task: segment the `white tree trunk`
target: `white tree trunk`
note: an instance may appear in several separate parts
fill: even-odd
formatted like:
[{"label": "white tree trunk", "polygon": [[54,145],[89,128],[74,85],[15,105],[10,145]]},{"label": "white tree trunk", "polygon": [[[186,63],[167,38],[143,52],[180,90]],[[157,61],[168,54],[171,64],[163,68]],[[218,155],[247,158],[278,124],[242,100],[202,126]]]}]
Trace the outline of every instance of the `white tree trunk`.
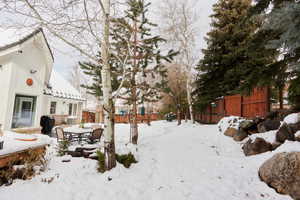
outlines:
[{"label": "white tree trunk", "polygon": [[187,92],[187,97],[189,109],[191,119],[192,123],[195,123],[193,111],[192,101],[191,94],[191,85],[190,74],[188,74],[187,79],[187,86],[186,84]]},{"label": "white tree trunk", "polygon": [[104,116],[104,142],[105,166],[106,170],[110,170],[116,166],[115,153],[114,135],[113,124],[114,117],[113,110],[112,91],[111,80],[111,72],[109,62],[109,26],[110,4],[110,0],[103,0],[103,5],[104,9],[103,16],[105,20],[103,20],[103,37],[101,47],[101,52],[103,63],[103,68],[101,73],[102,77],[103,104]]}]

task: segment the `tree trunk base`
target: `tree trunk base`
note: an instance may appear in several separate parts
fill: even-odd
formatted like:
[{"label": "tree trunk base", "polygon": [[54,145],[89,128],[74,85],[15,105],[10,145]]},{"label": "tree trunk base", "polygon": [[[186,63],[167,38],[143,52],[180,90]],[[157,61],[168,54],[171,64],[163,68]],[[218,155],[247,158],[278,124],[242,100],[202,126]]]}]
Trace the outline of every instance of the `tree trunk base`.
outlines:
[{"label": "tree trunk base", "polygon": [[105,163],[105,170],[110,170],[116,166],[116,162],[115,151],[114,144],[110,142],[105,142],[104,147]]}]

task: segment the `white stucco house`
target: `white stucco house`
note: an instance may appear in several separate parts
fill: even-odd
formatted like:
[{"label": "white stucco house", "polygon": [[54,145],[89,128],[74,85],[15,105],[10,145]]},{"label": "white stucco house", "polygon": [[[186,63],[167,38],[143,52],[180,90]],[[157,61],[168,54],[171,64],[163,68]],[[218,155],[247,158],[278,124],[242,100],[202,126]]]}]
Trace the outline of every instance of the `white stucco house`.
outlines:
[{"label": "white stucco house", "polygon": [[42,29],[37,30],[21,34],[17,34],[15,30],[0,30],[0,124],[2,124],[4,130],[23,128],[38,128],[40,125],[40,117],[44,115],[51,115],[61,122],[70,116],[74,119],[81,120],[81,111],[84,100],[76,89],[58,73],[53,70],[54,57]]}]

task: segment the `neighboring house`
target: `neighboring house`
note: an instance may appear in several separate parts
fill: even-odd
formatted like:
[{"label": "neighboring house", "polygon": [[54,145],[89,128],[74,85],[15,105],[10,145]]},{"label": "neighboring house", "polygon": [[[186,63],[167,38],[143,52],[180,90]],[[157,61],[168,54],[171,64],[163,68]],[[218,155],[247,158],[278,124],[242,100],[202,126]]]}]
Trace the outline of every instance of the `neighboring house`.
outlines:
[{"label": "neighboring house", "polygon": [[5,130],[21,128],[38,128],[40,123],[40,117],[44,115],[51,115],[63,117],[72,116],[78,120],[81,120],[81,109],[83,101],[79,92],[75,89],[56,72],[53,69],[54,58],[48,43],[42,29],[35,30],[34,32],[21,34],[16,34],[16,31],[10,30],[0,30],[0,118],[0,122]]}]

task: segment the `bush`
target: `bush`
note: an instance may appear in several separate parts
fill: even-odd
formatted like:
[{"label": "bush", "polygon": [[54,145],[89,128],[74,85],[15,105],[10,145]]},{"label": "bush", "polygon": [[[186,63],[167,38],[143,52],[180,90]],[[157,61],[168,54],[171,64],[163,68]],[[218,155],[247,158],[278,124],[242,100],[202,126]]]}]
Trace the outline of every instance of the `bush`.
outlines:
[{"label": "bush", "polygon": [[95,152],[97,153],[98,161],[98,169],[97,167],[98,172],[103,173],[106,171],[105,168],[105,157],[104,153],[103,153],[100,151]]},{"label": "bush", "polygon": [[122,163],[125,168],[128,168],[132,165],[130,164],[136,163],[137,163],[137,162],[133,154],[131,153],[127,154],[120,155],[116,154],[116,158],[117,162],[119,162],[121,165]]},{"label": "bush", "polygon": [[70,145],[70,141],[66,140],[62,140],[64,141],[60,141],[58,144],[57,150],[58,156],[64,156],[68,150],[68,149]]},{"label": "bush", "polygon": [[[116,154],[116,159],[118,163],[122,164],[125,168],[129,168],[133,163],[137,163],[137,162],[133,154],[131,153],[127,154],[120,155]],[[97,151],[98,163],[98,169],[97,167],[98,172],[103,173],[106,171],[105,166],[105,155],[101,151]]]}]

